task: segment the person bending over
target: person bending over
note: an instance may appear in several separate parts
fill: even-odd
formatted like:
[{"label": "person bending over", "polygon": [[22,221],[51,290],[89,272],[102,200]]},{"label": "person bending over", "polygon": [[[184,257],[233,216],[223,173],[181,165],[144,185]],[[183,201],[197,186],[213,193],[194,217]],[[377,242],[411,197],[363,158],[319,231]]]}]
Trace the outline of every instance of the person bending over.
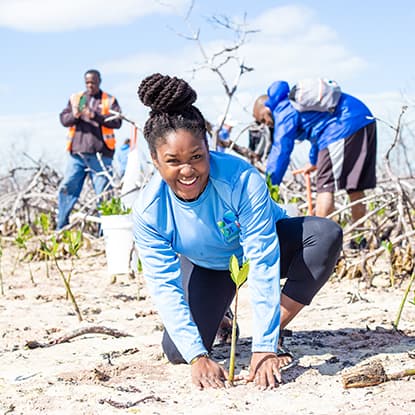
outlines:
[{"label": "person bending over", "polygon": [[[267,95],[260,95],[254,103],[253,114],[256,121],[273,128],[273,137],[271,150],[267,162],[267,171],[270,175],[273,184],[280,184],[286,172],[296,140],[309,140],[311,144],[309,156],[310,162],[303,169],[304,173],[317,170],[317,198],[315,215],[325,217],[334,211],[334,193],[342,188],[346,190],[352,203],[364,198],[364,190],[374,188],[376,184],[376,153],[377,141],[376,122],[370,111],[363,102],[352,96],[342,92],[336,107],[329,111],[298,111],[292,104],[288,83],[284,81],[276,81],[268,89]],[[351,207],[352,222],[356,221],[364,216],[366,211],[364,203],[357,203]]]}]

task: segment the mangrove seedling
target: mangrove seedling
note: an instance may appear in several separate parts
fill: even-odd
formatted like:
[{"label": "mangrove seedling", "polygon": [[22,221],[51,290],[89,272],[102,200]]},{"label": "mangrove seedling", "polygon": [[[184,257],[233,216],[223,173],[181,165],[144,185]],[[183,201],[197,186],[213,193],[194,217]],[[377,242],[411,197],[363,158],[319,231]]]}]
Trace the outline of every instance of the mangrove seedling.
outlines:
[{"label": "mangrove seedling", "polygon": [[14,265],[11,273],[13,276],[16,270],[17,266],[17,265],[20,259],[20,251],[22,250],[26,250],[27,248],[27,244],[28,240],[32,237],[32,231],[29,225],[30,224],[23,224],[18,230],[17,235],[15,238],[14,242],[18,249],[17,256],[16,254]]},{"label": "mangrove seedling", "polygon": [[[397,329],[399,324],[404,306],[407,300],[413,283],[415,279],[415,272],[413,272],[407,287],[405,291],[401,302],[398,311],[397,316],[393,324],[394,328]],[[414,295],[414,302],[408,300],[410,303],[415,304],[415,293]]]},{"label": "mangrove seedling", "polygon": [[[32,230],[29,224],[23,224],[18,230],[18,232],[14,242],[18,248],[18,252],[16,256],[14,266],[11,274],[14,275],[15,271],[16,271],[17,265],[20,259],[20,250],[28,250],[27,244],[28,240],[33,236]],[[24,257],[28,257],[29,259],[28,265],[29,271],[30,279],[33,285],[36,285],[31,267],[30,262],[33,258],[33,253],[29,253],[29,256],[25,255]]]},{"label": "mangrove seedling", "polygon": [[[70,257],[71,269],[67,279],[69,284],[70,282],[74,268],[74,258],[78,256],[78,252],[82,245],[83,240],[82,237],[82,233],[80,230],[74,231],[68,230],[64,230],[62,240],[65,245],[66,243],[66,249]],[[68,296],[68,291],[67,294]]]},{"label": "mangrove seedling", "polygon": [[102,216],[117,215],[123,215],[130,214],[132,210],[131,208],[126,208],[123,204],[120,197],[113,197],[110,199],[101,201],[98,210]]},{"label": "mangrove seedling", "polygon": [[78,251],[82,244],[82,235],[81,231],[70,231],[68,230],[64,238],[67,245],[68,251],[71,256],[71,268],[67,277],[62,269],[59,265],[58,260],[58,252],[60,247],[60,243],[57,240],[54,234],[50,240],[50,243],[42,243],[42,252],[52,260],[54,261],[55,266],[59,273],[63,281],[66,291],[67,295],[70,299],[72,303],[76,313],[79,321],[83,321],[82,315],[76,301],[75,297],[72,292],[70,284],[70,280],[73,270],[73,264],[72,257],[77,255]]},{"label": "mangrove seedling", "polygon": [[234,305],[234,311],[232,323],[231,349],[230,356],[229,371],[228,380],[230,385],[233,385],[234,378],[235,362],[236,349],[237,331],[237,320],[238,302],[238,298],[239,288],[246,282],[249,271],[249,260],[244,262],[241,268],[239,268],[238,260],[235,255],[232,255],[229,262],[229,268],[231,277],[234,283],[236,288],[235,292]]},{"label": "mangrove seedling", "polygon": [[[50,215],[42,212],[35,220],[35,224],[41,231],[43,236],[40,239],[40,243],[41,249],[42,251],[42,248],[46,242],[49,235],[51,231],[51,224]],[[46,275],[48,279],[50,277],[49,262],[49,258],[45,254],[44,258],[46,270]]]}]

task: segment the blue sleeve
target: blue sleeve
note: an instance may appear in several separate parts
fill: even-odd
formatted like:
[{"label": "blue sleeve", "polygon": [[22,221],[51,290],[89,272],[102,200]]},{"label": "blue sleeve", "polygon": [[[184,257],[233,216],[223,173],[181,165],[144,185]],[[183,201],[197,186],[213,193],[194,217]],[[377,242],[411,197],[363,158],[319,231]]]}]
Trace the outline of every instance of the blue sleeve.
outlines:
[{"label": "blue sleeve", "polygon": [[274,123],[273,141],[270,153],[267,162],[267,173],[269,173],[273,184],[280,184],[287,169],[290,161],[290,157],[294,147],[295,140],[298,134],[298,115],[294,108],[289,103],[287,99],[285,104],[278,106],[273,113]]},{"label": "blue sleeve", "polygon": [[259,173],[250,171],[242,182],[244,187],[238,190],[241,198],[239,202],[239,220],[241,228],[240,239],[245,258],[249,259],[250,269],[248,279],[248,284],[251,297],[253,317],[253,322],[252,326],[253,332],[252,351],[257,352],[276,352],[279,338],[280,304],[280,257],[279,244],[275,221],[279,219],[277,213],[284,217],[284,211],[277,207],[277,212],[271,199],[265,182]]},{"label": "blue sleeve", "polygon": [[134,208],[134,238],[142,264],[144,276],[151,296],[160,315],[166,330],[184,359],[188,362],[197,355],[208,352],[204,346],[196,325],[192,320],[189,306],[185,299],[182,284],[182,278],[179,258],[172,248],[170,242],[142,220],[142,215]]},{"label": "blue sleeve", "polygon": [[312,144],[309,153],[309,158],[310,162],[313,166],[317,165],[318,152],[319,152],[318,146],[316,142],[315,144]]}]

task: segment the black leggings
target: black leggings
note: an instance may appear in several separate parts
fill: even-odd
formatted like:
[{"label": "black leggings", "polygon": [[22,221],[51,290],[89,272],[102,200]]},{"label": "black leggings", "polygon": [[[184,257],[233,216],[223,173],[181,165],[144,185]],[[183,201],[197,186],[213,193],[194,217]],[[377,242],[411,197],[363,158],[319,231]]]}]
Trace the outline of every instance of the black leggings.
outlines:
[{"label": "black leggings", "polygon": [[[284,219],[277,222],[276,226],[280,244],[280,275],[282,279],[287,279],[281,292],[290,298],[304,305],[310,304],[313,298],[328,279],[332,272],[340,253],[342,242],[342,230],[333,220],[309,216]],[[187,263],[183,270],[184,279],[189,278],[187,284],[184,280],[184,288],[192,316],[207,350],[211,350],[217,331],[225,313],[234,298],[235,286],[227,270],[220,271],[203,268],[193,264]],[[184,363],[185,361],[166,331],[163,336],[162,347],[169,361],[173,363]]]}]

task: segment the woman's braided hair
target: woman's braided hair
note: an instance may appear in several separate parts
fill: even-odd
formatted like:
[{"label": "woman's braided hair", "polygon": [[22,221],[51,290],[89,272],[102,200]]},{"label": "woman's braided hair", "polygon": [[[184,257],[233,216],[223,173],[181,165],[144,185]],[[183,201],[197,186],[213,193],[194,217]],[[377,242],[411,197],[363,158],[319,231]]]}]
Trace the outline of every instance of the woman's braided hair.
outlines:
[{"label": "woman's braided hair", "polygon": [[206,134],[206,123],[204,118],[198,108],[192,105],[196,101],[197,95],[187,82],[176,77],[172,77],[156,73],[145,78],[138,87],[138,95],[143,104],[151,108],[151,111],[144,127],[144,136],[149,146],[150,153],[155,157],[157,146],[160,142],[164,142],[166,135],[171,132],[179,129],[183,129],[188,131],[199,137],[207,143]]}]

